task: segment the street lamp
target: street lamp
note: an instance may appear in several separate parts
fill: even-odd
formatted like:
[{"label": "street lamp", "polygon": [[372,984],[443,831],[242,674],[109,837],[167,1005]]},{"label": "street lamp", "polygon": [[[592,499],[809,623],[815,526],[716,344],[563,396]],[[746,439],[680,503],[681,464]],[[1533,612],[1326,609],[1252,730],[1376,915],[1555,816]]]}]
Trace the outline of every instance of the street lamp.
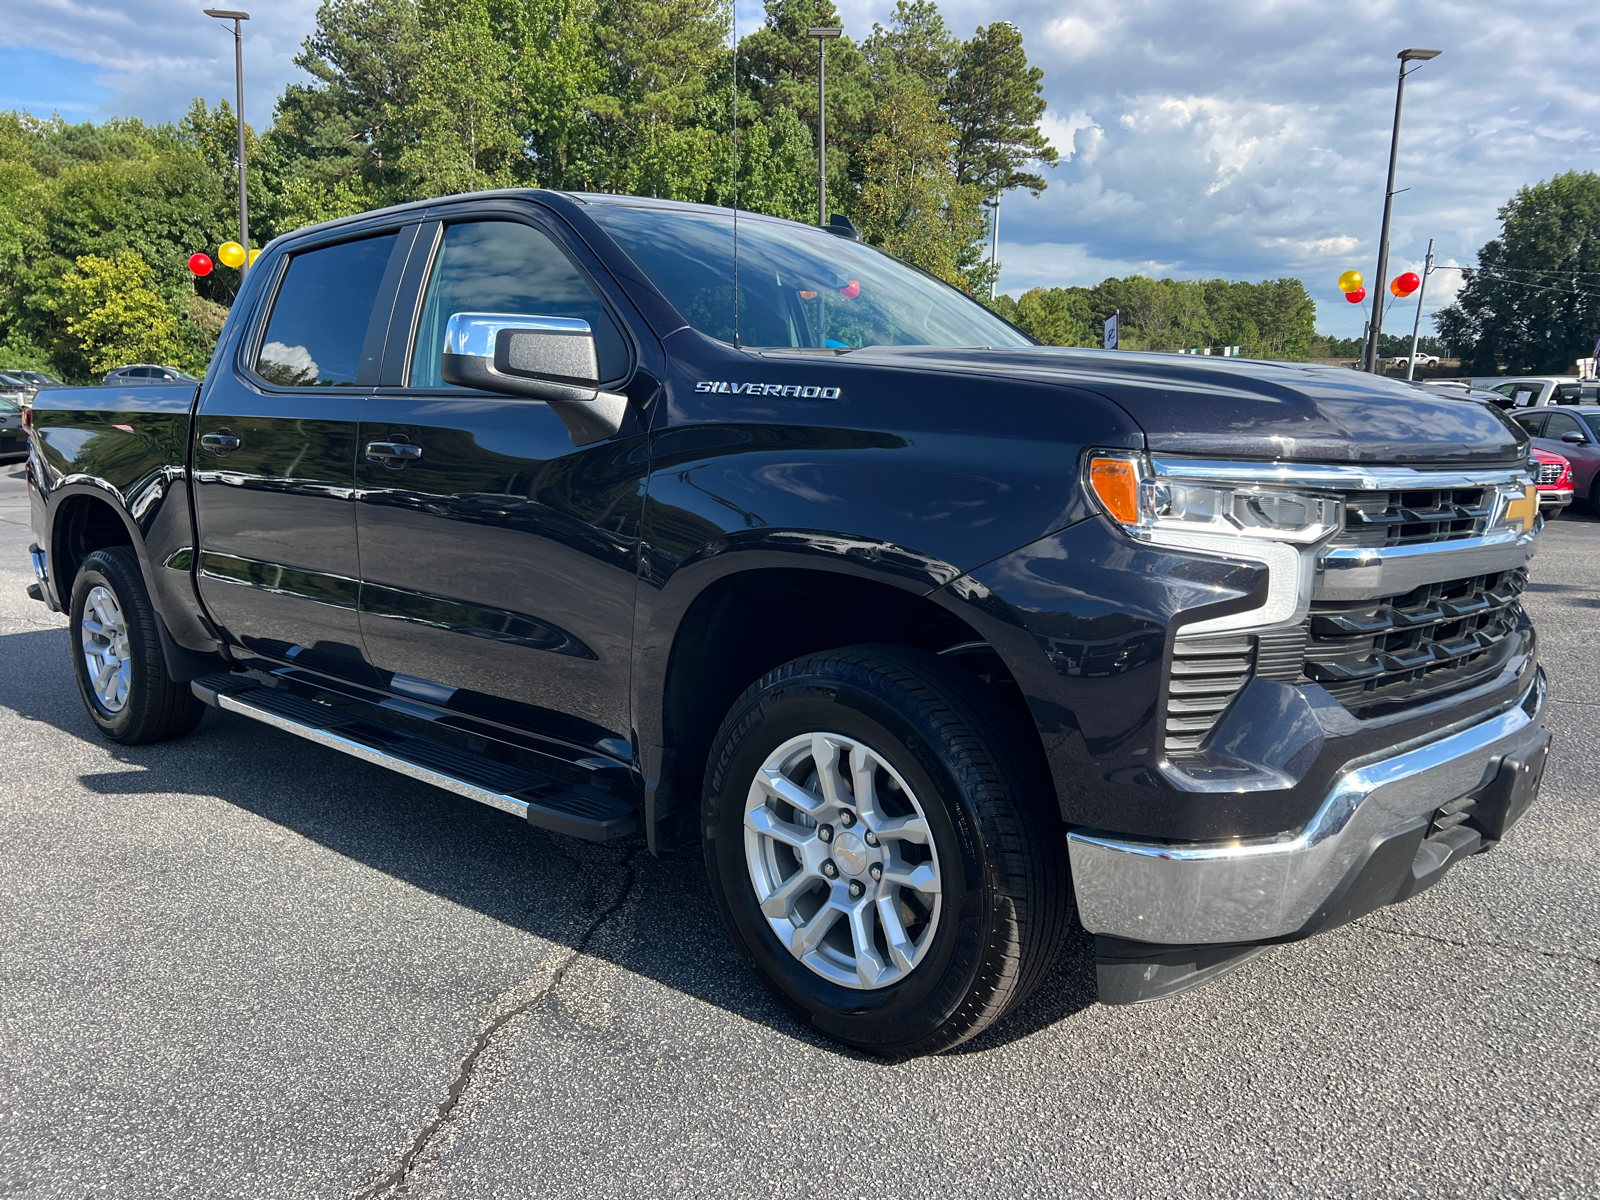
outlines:
[{"label": "street lamp", "polygon": [[245,252],[245,261],[240,265],[241,277],[248,268],[250,244],[249,240],[246,183],[245,128],[243,116],[242,41],[240,21],[249,20],[249,14],[243,11],[208,8],[203,10],[206,15],[213,18],[233,21],[236,56],[237,117],[237,144],[239,200],[240,243]]},{"label": "street lamp", "polygon": [[1420,320],[1427,281],[1434,269],[1434,258],[1433,251],[1434,239],[1430,238],[1420,285],[1419,283],[1417,306],[1406,377],[1409,382],[1413,379],[1420,331]]},{"label": "street lamp", "polygon": [[818,99],[819,103],[818,126],[819,216],[819,226],[825,227],[827,223],[825,168],[825,47],[827,40],[839,38],[842,34],[841,27],[813,26],[807,29],[806,36],[818,39]]},{"label": "street lamp", "polygon": [[1373,314],[1370,322],[1367,361],[1371,373],[1381,373],[1379,354],[1382,321],[1383,297],[1385,289],[1390,227],[1403,96],[1404,82],[1408,73],[1407,64],[1414,61],[1423,62],[1437,57],[1443,52],[1435,49],[1408,48],[1401,51],[1397,56],[1400,61],[1396,103],[1380,239],[1376,277],[1373,287]]}]

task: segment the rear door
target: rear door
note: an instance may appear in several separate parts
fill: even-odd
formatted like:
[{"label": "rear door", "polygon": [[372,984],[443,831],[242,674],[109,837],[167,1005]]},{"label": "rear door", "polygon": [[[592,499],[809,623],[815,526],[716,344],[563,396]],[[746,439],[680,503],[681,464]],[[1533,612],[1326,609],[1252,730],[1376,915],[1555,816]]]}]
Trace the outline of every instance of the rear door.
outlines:
[{"label": "rear door", "polygon": [[594,282],[598,268],[579,245],[523,205],[488,216],[480,206],[423,229],[396,306],[396,326],[412,337],[390,336],[389,379],[365,405],[356,470],[362,571],[361,628],[372,663],[401,695],[629,761],[629,683],[633,608],[645,450],[642,434],[628,426],[612,440],[576,449],[566,427],[547,403],[447,386],[439,374],[445,322],[458,311],[580,318],[591,323],[607,388],[619,391],[633,371],[634,343]]},{"label": "rear door", "polygon": [[260,319],[237,359],[215,373],[195,422],[194,492],[199,539],[198,587],[210,617],[241,655],[369,682],[359,629],[359,577],[353,488],[360,408],[378,376],[392,299],[416,226],[303,248],[261,267],[278,273]]}]

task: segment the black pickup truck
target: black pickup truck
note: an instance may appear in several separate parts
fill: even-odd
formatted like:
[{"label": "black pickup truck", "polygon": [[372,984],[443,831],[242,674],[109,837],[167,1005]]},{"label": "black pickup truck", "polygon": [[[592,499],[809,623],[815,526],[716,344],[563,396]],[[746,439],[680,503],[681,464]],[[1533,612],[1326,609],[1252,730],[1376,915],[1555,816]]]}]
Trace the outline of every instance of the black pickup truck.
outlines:
[{"label": "black pickup truck", "polygon": [[408,205],[297,231],[268,246],[243,285],[202,386],[43,391],[29,413],[35,596],[71,617],[72,666],[95,724],[124,744],[182,736],[211,705],[446,788],[565,835],[702,849],[717,905],[743,960],[801,1020],[846,1043],[891,1057],[946,1049],[1005,1016],[1046,976],[1072,914],[1095,937],[1100,998],[1125,1003],[1177,993],[1258,953],[1416,894],[1463,857],[1492,847],[1535,796],[1548,745],[1535,634],[1518,601],[1540,524],[1525,435],[1498,413],[1345,370],[1043,347],[954,290],[862,244],[846,221],[826,230],[699,206],[520,190]]}]

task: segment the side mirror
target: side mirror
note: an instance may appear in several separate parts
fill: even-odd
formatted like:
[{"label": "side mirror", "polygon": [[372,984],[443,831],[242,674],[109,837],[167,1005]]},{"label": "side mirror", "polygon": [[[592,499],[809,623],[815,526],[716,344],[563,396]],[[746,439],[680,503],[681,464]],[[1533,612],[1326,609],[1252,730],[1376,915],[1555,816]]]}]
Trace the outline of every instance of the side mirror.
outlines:
[{"label": "side mirror", "polygon": [[1569,431],[1561,436],[1561,440],[1565,443],[1579,445],[1587,443],[1589,439],[1584,436],[1581,432],[1573,431]]},{"label": "side mirror", "polygon": [[576,318],[492,313],[456,313],[448,319],[441,361],[441,378],[450,384],[546,401],[567,426],[575,445],[582,446],[608,438],[619,432],[628,408],[625,396],[599,391],[599,371],[593,334],[588,322]]}]

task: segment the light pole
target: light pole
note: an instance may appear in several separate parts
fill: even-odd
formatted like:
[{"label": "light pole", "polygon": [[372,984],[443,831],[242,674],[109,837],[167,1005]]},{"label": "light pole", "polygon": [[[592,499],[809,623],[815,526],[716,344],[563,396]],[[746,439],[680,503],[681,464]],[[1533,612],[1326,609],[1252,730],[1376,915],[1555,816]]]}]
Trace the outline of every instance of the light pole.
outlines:
[{"label": "light pole", "polygon": [[1433,250],[1434,240],[1430,238],[1421,281],[1418,291],[1418,299],[1406,379],[1412,381],[1416,359],[1420,327],[1420,319],[1427,280],[1433,269]]},{"label": "light pole", "polygon": [[233,21],[236,57],[236,100],[240,243],[245,252],[245,261],[240,265],[241,279],[249,266],[250,242],[249,238],[246,181],[245,128],[243,116],[242,46],[241,21],[249,19],[249,13],[241,11],[208,8],[202,11],[209,17]]},{"label": "light pole", "polygon": [[842,34],[841,27],[814,26],[807,28],[807,36],[818,40],[818,161],[819,183],[819,227],[825,227],[827,223],[825,167],[825,49],[826,41],[839,38]]},{"label": "light pole", "polygon": [[1435,49],[1408,48],[1401,51],[1397,56],[1400,61],[1396,102],[1381,230],[1376,278],[1373,287],[1373,313],[1370,323],[1368,353],[1368,368],[1373,373],[1381,373],[1381,361],[1379,357],[1381,338],[1383,295],[1385,288],[1390,226],[1403,98],[1404,82],[1408,73],[1407,64],[1413,61],[1426,61],[1437,57],[1443,52]]}]

